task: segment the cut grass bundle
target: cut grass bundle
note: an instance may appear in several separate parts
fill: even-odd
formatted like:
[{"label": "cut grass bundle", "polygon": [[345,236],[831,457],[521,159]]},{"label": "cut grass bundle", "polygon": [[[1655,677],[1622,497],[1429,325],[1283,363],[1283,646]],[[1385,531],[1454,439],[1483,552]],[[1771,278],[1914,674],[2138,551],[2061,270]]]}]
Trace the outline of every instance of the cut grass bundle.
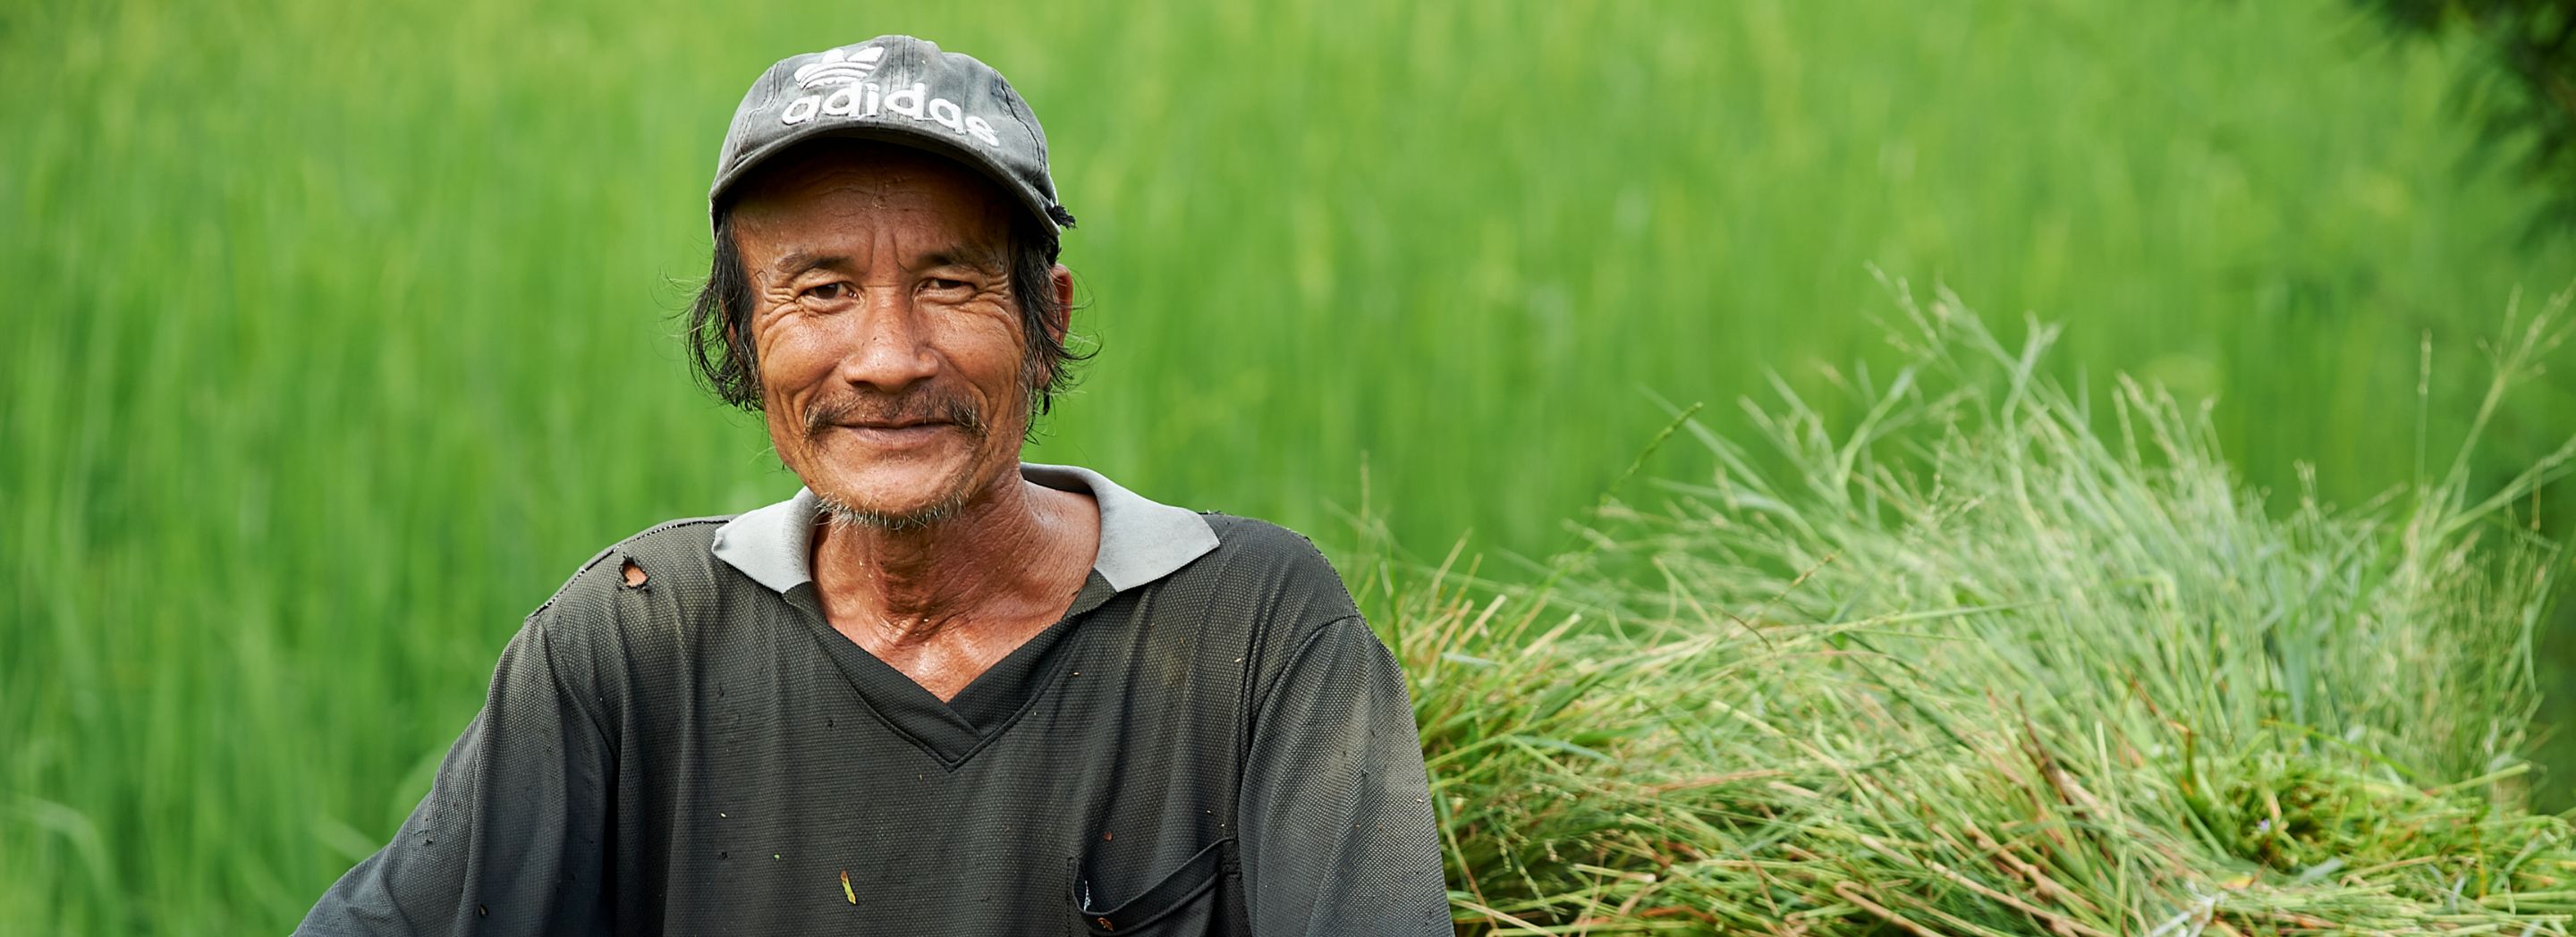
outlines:
[{"label": "cut grass bundle", "polygon": [[[1460,919],[1504,933],[1710,932],[1983,934],[2564,933],[2576,905],[2576,829],[2524,808],[2529,766],[2518,756],[2537,699],[2528,654],[2561,553],[2503,516],[2569,464],[2565,447],[2496,493],[2472,500],[2462,466],[2350,511],[2307,497],[2276,519],[2218,457],[2206,415],[2155,388],[2123,381],[2103,415],[2037,374],[2050,329],[2012,351],[1946,295],[1924,309],[1899,289],[1911,365],[1885,384],[1853,376],[1866,416],[1842,434],[1783,386],[1779,405],[1747,408],[1795,472],[1768,476],[1730,442],[1698,433],[1726,468],[1713,485],[1676,485],[1663,513],[1606,512],[1538,590],[1491,587],[1457,562],[1368,584],[1409,671],[1440,804]],[[2479,419],[2555,345],[2563,295],[2496,349],[2497,375]]]},{"label": "cut grass bundle", "polygon": [[[2444,100],[2474,48],[2384,45],[2347,0],[2238,2],[1432,3],[768,3],[440,0],[211,2],[0,2],[0,278],[14,288],[0,360],[0,826],[0,934],[283,934],[338,875],[399,832],[523,616],[601,546],[665,519],[748,509],[795,490],[757,419],[722,415],[689,384],[670,320],[708,261],[707,163],[746,82],[778,56],[889,31],[922,35],[1000,66],[1046,120],[1059,183],[1084,223],[1065,243],[1086,306],[1073,323],[1101,352],[1030,458],[1090,466],[1153,498],[1324,531],[1366,457],[1404,543],[1440,543],[1471,527],[1488,550],[1544,554],[1656,419],[1630,388],[1715,401],[1765,361],[1846,360],[1877,343],[1856,262],[1951,278],[1995,308],[2066,310],[2056,371],[2129,369],[2217,399],[2222,446],[2260,484],[2295,493],[2288,453],[2323,459],[2322,493],[2350,505],[2407,474],[2414,336],[2479,330],[2489,310],[2461,301],[2569,275],[2576,233],[2520,239],[2531,190],[2457,165],[2469,143]],[[2498,416],[2476,467],[2487,473],[2545,452],[2576,408],[2576,374],[2564,368]],[[2465,399],[2482,373],[2443,368],[2432,394]],[[1697,451],[1650,471],[1706,479]],[[1752,439],[1731,410],[1710,425]],[[2458,435],[2441,407],[2429,435]]]}]

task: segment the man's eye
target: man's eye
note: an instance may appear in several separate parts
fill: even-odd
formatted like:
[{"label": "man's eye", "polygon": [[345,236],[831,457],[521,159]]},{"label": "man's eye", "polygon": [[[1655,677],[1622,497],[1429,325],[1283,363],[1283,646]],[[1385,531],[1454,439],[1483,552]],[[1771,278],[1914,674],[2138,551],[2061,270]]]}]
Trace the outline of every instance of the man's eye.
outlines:
[{"label": "man's eye", "polygon": [[834,302],[850,298],[853,292],[848,283],[835,281],[808,288],[804,292],[805,297],[821,301]]},{"label": "man's eye", "polygon": [[943,292],[957,291],[969,289],[971,285],[962,280],[939,278],[931,278],[925,281],[925,286],[928,290]]}]

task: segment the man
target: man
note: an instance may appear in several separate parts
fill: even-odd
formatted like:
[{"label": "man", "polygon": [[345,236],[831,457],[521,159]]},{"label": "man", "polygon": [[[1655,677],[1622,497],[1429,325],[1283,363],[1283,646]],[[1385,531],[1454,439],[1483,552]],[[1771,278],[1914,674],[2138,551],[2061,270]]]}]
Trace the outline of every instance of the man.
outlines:
[{"label": "man", "polygon": [[777,453],[806,486],[791,499],[734,517],[668,521],[604,550],[531,616],[503,653],[486,702],[395,839],[331,887],[300,934],[1449,934],[1425,769],[1400,675],[1328,565],[1302,538],[1265,523],[1160,505],[1084,469],[1019,463],[1024,434],[1064,382],[1071,276],[1055,262],[1058,233],[1074,219],[1057,201],[1037,120],[1000,76],[976,60],[909,37],[889,36],[776,63],[745,96],[726,137],[712,190],[715,267],[692,318],[699,368],[722,397],[763,412]]}]

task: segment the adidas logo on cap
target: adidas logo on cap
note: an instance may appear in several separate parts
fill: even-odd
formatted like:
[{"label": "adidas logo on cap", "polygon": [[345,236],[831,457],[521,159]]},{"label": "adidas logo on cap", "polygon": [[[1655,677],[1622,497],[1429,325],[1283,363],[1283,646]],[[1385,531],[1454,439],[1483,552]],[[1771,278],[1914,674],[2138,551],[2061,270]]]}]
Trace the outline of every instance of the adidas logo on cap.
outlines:
[{"label": "adidas logo on cap", "polygon": [[824,52],[821,60],[798,68],[793,73],[801,88],[818,88],[851,83],[863,79],[875,70],[885,51],[881,46],[867,46],[852,52],[837,48]]},{"label": "adidas logo on cap", "polygon": [[790,101],[780,114],[779,123],[791,126],[822,118],[866,119],[893,116],[938,124],[992,148],[1001,144],[990,122],[980,116],[968,114],[956,101],[929,95],[927,83],[917,81],[888,88],[869,80],[886,53],[883,47],[870,45],[851,50],[837,48],[823,52],[819,60],[794,69],[793,76],[800,89],[834,88],[828,93],[807,94]]}]

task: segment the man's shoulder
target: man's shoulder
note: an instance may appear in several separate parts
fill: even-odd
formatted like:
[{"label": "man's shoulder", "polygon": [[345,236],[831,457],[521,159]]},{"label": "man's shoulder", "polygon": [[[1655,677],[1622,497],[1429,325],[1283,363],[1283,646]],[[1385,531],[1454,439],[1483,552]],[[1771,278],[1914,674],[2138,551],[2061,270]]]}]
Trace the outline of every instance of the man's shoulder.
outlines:
[{"label": "man's shoulder", "polygon": [[1215,511],[1200,511],[1199,515],[1217,536],[1222,546],[1245,550],[1282,552],[1292,554],[1301,552],[1312,553],[1315,549],[1310,539],[1297,531],[1267,520]]},{"label": "man's shoulder", "polygon": [[520,639],[542,647],[555,680],[577,699],[605,701],[624,699],[629,679],[639,673],[667,672],[687,643],[681,632],[715,620],[727,594],[708,547],[728,516],[680,518],[654,524],[604,547],[574,569],[571,575],[524,619]]},{"label": "man's shoulder", "polygon": [[603,553],[620,554],[637,563],[649,563],[670,568],[675,575],[685,576],[710,574],[719,564],[713,554],[712,545],[717,533],[740,515],[727,514],[671,519],[649,526],[607,547]]},{"label": "man's shoulder", "polygon": [[1262,659],[1280,663],[1319,632],[1338,622],[1360,616],[1349,590],[1337,570],[1308,538],[1293,530],[1261,519],[1207,512],[1202,516],[1216,535],[1219,546],[1172,577],[1174,587],[1204,596],[1211,619],[1252,629],[1248,636]]},{"label": "man's shoulder", "polygon": [[1217,537],[1218,545],[1212,553],[1221,575],[1275,580],[1280,587],[1325,588],[1348,599],[1348,592],[1336,569],[1309,538],[1292,529],[1261,519],[1205,511],[1201,515]]},{"label": "man's shoulder", "polygon": [[1211,625],[1220,629],[1245,628],[1237,638],[1247,650],[1246,677],[1253,682],[1248,702],[1256,713],[1262,711],[1280,683],[1307,658],[1342,659],[1352,654],[1387,654],[1382,642],[1362,617],[1343,578],[1313,542],[1294,530],[1258,519],[1211,513],[1203,515],[1218,536],[1219,547],[1180,575],[1195,578],[1210,595]]},{"label": "man's shoulder", "polygon": [[649,526],[602,548],[576,567],[558,590],[531,614],[538,618],[562,605],[603,609],[620,590],[649,590],[683,594],[710,592],[720,572],[710,547],[717,532],[737,515],[716,515],[670,519]]}]

